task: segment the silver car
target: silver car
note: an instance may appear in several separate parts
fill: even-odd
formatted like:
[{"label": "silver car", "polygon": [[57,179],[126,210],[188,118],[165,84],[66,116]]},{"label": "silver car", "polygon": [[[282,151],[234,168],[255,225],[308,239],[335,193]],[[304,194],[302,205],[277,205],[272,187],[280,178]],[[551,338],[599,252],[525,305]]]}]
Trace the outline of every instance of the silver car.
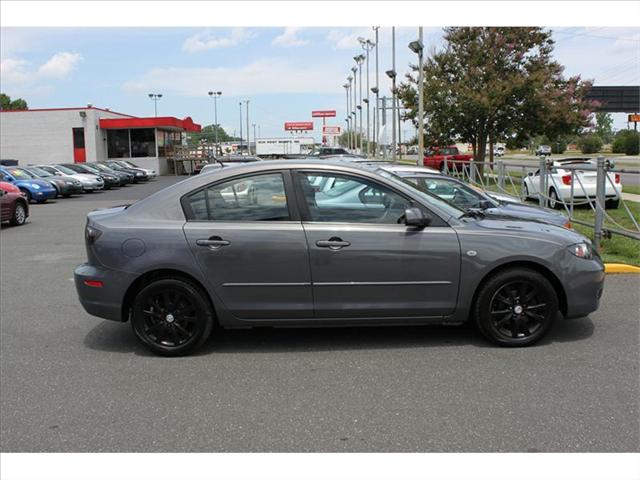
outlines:
[{"label": "silver car", "polygon": [[[137,338],[152,351],[164,355],[184,355],[206,342],[215,325],[227,328],[274,326],[457,324],[473,321],[490,341],[503,346],[526,346],[543,338],[560,312],[566,317],[582,317],[597,309],[605,278],[603,264],[586,237],[564,228],[532,221],[484,217],[480,212],[465,212],[394,174],[374,166],[364,167],[350,163],[307,160],[256,162],[194,176],[133,204],[89,213],[85,231],[88,262],[75,268],[75,282],[81,304],[91,315],[123,322],[129,321]],[[350,184],[363,195],[345,195],[345,202],[329,201],[310,184],[318,177],[342,180],[337,185]],[[251,185],[252,195],[233,195],[242,186]]]},{"label": "silver car", "polygon": [[103,179],[96,175],[80,173],[74,171],[62,165],[38,165],[36,166],[54,175],[74,179],[78,181],[82,184],[82,190],[85,192],[91,192],[104,189],[105,185]]}]

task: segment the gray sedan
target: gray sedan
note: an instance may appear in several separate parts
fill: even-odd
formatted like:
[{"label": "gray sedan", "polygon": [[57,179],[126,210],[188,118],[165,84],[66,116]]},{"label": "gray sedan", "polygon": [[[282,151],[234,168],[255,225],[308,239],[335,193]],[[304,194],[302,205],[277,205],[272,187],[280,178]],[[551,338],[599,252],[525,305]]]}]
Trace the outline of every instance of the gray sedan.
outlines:
[{"label": "gray sedan", "polygon": [[[91,315],[123,322],[129,321],[137,338],[152,351],[164,355],[183,355],[203,344],[215,325],[227,328],[275,326],[453,324],[474,322],[489,340],[501,346],[528,346],[548,333],[559,311],[566,317],[582,317],[597,309],[603,288],[604,266],[586,237],[561,227],[530,221],[486,217],[477,212],[465,212],[412,183],[378,167],[310,160],[257,162],[192,177],[133,204],[89,213],[85,231],[88,262],[75,268],[75,282],[81,304]],[[345,202],[329,200],[312,186],[319,176],[339,186],[350,184],[362,195],[344,195]]]}]

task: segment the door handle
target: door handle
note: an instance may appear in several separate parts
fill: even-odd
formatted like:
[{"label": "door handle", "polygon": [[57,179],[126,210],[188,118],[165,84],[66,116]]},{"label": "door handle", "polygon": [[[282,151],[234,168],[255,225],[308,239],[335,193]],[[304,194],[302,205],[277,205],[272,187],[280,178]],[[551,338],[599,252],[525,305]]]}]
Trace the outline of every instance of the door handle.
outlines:
[{"label": "door handle", "polygon": [[328,240],[320,240],[316,242],[316,245],[321,248],[328,248],[332,250],[339,250],[343,248],[351,245],[351,243],[347,241],[343,241],[340,237],[332,237]]},{"label": "door handle", "polygon": [[196,245],[201,246],[209,247],[211,249],[218,249],[224,246],[230,245],[230,241],[224,240],[218,236],[213,236],[208,239],[200,239],[196,240]]}]

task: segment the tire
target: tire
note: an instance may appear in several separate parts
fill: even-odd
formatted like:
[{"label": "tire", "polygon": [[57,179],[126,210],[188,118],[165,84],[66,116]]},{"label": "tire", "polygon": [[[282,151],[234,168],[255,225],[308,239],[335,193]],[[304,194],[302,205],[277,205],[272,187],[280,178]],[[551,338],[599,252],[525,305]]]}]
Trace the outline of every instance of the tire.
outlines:
[{"label": "tire", "polygon": [[608,209],[616,209],[618,208],[620,203],[620,199],[612,199],[610,200],[606,200],[605,204],[605,208]]},{"label": "tire", "polygon": [[152,282],[144,287],[134,299],[131,320],[132,328],[137,338],[151,351],[162,356],[181,356],[192,352],[201,346],[210,336],[214,322],[214,315],[211,304],[205,294],[201,289],[189,282],[178,278],[162,278]]},{"label": "tire", "polygon": [[490,341],[500,346],[509,347],[522,347],[532,345],[546,335],[552,327],[558,312],[558,299],[554,288],[547,278],[536,271],[524,268],[511,268],[492,275],[480,288],[473,311],[476,324],[483,335]]},{"label": "tire", "polygon": [[553,209],[560,209],[561,207],[561,202],[555,190],[556,189],[551,188],[549,192],[549,207]]},{"label": "tire", "polygon": [[27,215],[26,211],[26,207],[22,201],[17,201],[15,206],[13,215],[9,223],[14,226],[18,226],[23,225],[26,221]]},{"label": "tire", "polygon": [[525,199],[529,199],[530,197],[528,188],[526,183],[524,181],[523,183],[523,194]]}]

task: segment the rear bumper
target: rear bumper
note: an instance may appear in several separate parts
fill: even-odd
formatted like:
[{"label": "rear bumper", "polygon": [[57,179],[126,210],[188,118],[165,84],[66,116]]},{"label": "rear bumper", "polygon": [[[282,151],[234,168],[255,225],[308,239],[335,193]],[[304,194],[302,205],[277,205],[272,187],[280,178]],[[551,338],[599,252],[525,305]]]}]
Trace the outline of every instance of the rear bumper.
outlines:
[{"label": "rear bumper", "polygon": [[[85,263],[75,268],[74,275],[74,280],[80,303],[88,314],[98,317],[118,321],[127,321],[122,314],[122,307],[125,294],[128,288],[135,279],[134,275],[124,272],[95,267]],[[102,286],[98,287],[87,285],[86,281],[102,282]]]}]

